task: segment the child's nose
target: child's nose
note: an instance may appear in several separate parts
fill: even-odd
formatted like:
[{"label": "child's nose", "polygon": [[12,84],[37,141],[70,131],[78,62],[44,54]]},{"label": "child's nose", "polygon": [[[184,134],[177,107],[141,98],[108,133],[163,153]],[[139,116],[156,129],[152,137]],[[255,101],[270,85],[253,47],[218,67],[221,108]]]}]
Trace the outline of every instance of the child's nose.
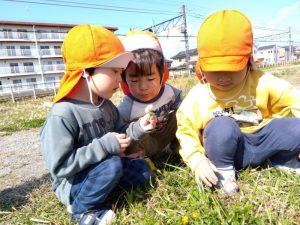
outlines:
[{"label": "child's nose", "polygon": [[147,82],[141,81],[140,84],[140,88],[141,90],[145,90],[148,89],[148,85]]},{"label": "child's nose", "polygon": [[119,73],[116,78],[117,82],[121,82],[122,80],[121,73]]},{"label": "child's nose", "polygon": [[222,74],[224,75],[220,75],[218,79],[218,81],[230,81],[231,80],[231,76],[230,76],[226,74]]}]

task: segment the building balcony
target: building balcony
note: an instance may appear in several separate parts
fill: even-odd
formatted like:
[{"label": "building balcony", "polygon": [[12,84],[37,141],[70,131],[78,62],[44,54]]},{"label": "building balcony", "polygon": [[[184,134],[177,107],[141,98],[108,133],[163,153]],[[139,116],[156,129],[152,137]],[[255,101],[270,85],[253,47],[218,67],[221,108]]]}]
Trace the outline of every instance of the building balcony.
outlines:
[{"label": "building balcony", "polygon": [[[8,67],[1,67],[0,70],[0,77],[4,77],[23,76],[30,75],[41,74],[41,70],[39,66],[26,66],[18,65],[20,66]],[[64,64],[54,64],[52,65],[42,65],[42,72],[45,73],[63,73],[64,71]]]},{"label": "building balcony", "polygon": [[35,40],[43,42],[61,42],[63,41],[66,34],[65,32],[41,32],[37,31],[35,34],[33,31],[23,31],[25,32],[6,30],[4,29],[0,34],[0,41],[23,42],[34,42]]},{"label": "building balcony", "polygon": [[8,31],[2,30],[4,31],[0,32],[0,41],[18,41],[18,42],[22,41],[27,42],[31,42],[35,40],[34,33],[32,32],[24,32],[12,31]]},{"label": "building balcony", "polygon": [[61,52],[57,50],[49,49],[45,50],[45,49],[37,51],[36,49],[10,49],[0,48],[0,59],[9,59],[28,58],[38,58],[38,52],[40,56],[44,58],[50,57],[62,57]]}]

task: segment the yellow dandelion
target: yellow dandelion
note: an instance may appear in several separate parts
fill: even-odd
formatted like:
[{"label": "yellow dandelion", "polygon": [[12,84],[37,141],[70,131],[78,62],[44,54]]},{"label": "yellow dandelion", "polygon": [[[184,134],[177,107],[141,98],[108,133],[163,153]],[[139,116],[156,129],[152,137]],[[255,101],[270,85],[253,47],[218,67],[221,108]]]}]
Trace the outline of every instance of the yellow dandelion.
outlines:
[{"label": "yellow dandelion", "polygon": [[189,223],[188,216],[184,215],[186,216],[184,216],[181,218],[181,222],[180,225],[187,225]]},{"label": "yellow dandelion", "polygon": [[197,212],[193,212],[192,214],[192,218],[196,219],[199,218],[200,214]]}]

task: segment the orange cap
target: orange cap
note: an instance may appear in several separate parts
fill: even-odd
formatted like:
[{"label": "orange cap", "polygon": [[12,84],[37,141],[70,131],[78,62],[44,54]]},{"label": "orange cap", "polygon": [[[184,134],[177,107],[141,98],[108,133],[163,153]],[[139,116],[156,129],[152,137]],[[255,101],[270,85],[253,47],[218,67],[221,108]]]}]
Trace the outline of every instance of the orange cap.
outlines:
[{"label": "orange cap", "polygon": [[65,37],[62,47],[62,53],[65,65],[65,73],[60,82],[60,86],[57,94],[53,101],[55,103],[67,95],[78,82],[82,75],[83,70],[87,68],[99,67],[120,68],[126,68],[130,60],[132,60],[133,56],[131,52],[125,52],[123,45],[117,36],[107,29],[103,27],[95,25],[79,25],[72,28]]},{"label": "orange cap", "polygon": [[202,70],[205,71],[240,71],[245,67],[252,54],[253,38],[252,27],[248,18],[240,12],[236,10],[223,10],[212,14],[205,20],[199,29],[197,40],[198,60]]},{"label": "orange cap", "polygon": [[[122,39],[122,43],[126,51],[132,51],[140,49],[152,49],[157,51],[163,54],[161,46],[159,41],[155,34],[151,32],[147,31],[135,30],[131,30],[133,31],[129,31],[127,35]],[[169,77],[169,72],[168,67],[166,63],[164,63],[164,72],[162,80],[162,86],[165,84]],[[123,91],[124,94],[129,95],[130,93],[128,86],[125,81],[121,81],[121,87]]]}]

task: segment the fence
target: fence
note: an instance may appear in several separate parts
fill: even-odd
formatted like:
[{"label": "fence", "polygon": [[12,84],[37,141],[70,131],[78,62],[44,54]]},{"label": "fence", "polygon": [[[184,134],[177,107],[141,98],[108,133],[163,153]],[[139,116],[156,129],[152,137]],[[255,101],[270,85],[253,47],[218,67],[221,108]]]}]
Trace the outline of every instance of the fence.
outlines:
[{"label": "fence", "polygon": [[51,95],[55,96],[57,92],[57,90],[59,86],[59,81],[53,81],[49,82],[31,83],[23,84],[3,85],[0,86],[0,102],[7,101],[11,101],[15,102],[16,99],[19,99],[33,97],[34,97],[35,100],[38,96],[44,96]]}]

